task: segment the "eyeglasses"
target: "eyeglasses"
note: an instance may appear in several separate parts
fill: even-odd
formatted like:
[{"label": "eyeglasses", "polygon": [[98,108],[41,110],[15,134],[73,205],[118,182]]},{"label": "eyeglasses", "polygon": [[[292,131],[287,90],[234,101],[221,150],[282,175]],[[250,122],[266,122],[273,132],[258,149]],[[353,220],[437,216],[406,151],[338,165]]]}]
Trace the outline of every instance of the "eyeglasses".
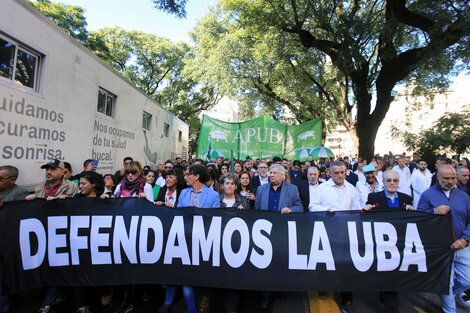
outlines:
[{"label": "eyeglasses", "polygon": [[15,176],[8,176],[4,177],[0,176],[0,181],[3,181],[4,180],[13,178]]},{"label": "eyeglasses", "polygon": [[388,183],[395,182],[393,183],[397,183],[400,181],[397,179],[386,179],[386,182]]}]

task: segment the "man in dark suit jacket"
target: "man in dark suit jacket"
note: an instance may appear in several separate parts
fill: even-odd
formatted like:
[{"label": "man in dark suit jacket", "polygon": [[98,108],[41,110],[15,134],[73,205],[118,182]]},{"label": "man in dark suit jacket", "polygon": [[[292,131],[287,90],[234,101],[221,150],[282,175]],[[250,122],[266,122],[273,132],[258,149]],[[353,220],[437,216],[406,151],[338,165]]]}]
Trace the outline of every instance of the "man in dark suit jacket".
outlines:
[{"label": "man in dark suit jacket", "polygon": [[314,192],[314,190],[322,183],[318,180],[319,176],[319,171],[318,167],[314,166],[310,166],[307,171],[307,176],[308,180],[300,182],[297,185],[299,192],[300,198],[302,202],[304,210],[304,212],[308,212],[308,206],[310,202],[310,191]]},{"label": "man in dark suit jacket", "polygon": [[252,186],[255,190],[260,186],[264,184],[269,183],[269,179],[268,174],[269,168],[267,163],[263,161],[262,161],[258,164],[257,169],[257,174],[259,175],[255,175],[252,177],[251,184]]},{"label": "man in dark suit jacket", "polygon": [[[366,210],[370,210],[374,208],[386,209],[399,208],[409,210],[415,210],[412,206],[412,197],[406,194],[397,191],[399,184],[399,174],[392,170],[388,170],[383,173],[383,178],[384,190],[379,192],[369,193],[367,203],[364,208]],[[398,294],[395,292],[380,292],[380,297],[383,301],[386,313],[399,313],[398,298]]]},{"label": "man in dark suit jacket", "polygon": [[302,202],[300,201],[299,194],[297,187],[284,181],[285,180],[286,170],[282,165],[274,164],[270,168],[270,183],[258,187],[256,195],[255,208],[261,210],[277,211],[283,214],[294,212],[302,212],[303,210]]}]

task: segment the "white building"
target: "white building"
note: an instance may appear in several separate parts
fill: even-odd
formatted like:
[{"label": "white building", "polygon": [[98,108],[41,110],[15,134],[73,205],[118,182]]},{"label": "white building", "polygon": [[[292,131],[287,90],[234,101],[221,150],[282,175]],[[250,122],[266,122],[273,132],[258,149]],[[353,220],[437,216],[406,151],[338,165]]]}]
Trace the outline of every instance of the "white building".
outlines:
[{"label": "white building", "polygon": [[435,94],[433,100],[426,99],[425,97],[414,97],[401,90],[395,98],[378,132],[375,144],[376,153],[380,153],[382,155],[391,151],[398,155],[405,151],[409,156],[413,152],[407,149],[399,139],[392,139],[391,134],[392,126],[414,133],[418,133],[425,129],[429,128],[436,121],[446,113],[451,112],[459,112],[466,106],[470,106],[470,101],[467,90],[470,85],[470,76],[461,75],[455,78],[454,82],[446,92]]},{"label": "white building", "polygon": [[[391,132],[392,126],[415,133],[417,133],[429,127],[447,112],[459,112],[466,106],[470,106],[470,101],[467,90],[470,85],[470,76],[461,75],[455,78],[454,82],[446,92],[442,93],[436,93],[432,101],[423,97],[415,97],[408,94],[404,90],[399,91],[391,105],[389,110],[378,131],[375,143],[375,153],[382,155],[391,152],[398,154],[405,152],[409,155],[413,152],[407,149],[399,139],[392,138]],[[340,154],[354,156],[356,150],[349,134],[343,126],[339,126],[333,131],[326,135],[325,145],[331,148],[336,156]]]},{"label": "white building", "polygon": [[153,101],[85,47],[77,42],[25,0],[2,0],[0,14],[0,164],[17,166],[20,171],[18,184],[30,184],[44,180],[44,173],[39,167],[49,159],[59,159],[70,162],[76,173],[81,171],[83,161],[87,159],[99,159],[98,172],[108,173],[120,168],[124,157],[130,156],[144,164],[152,165],[158,160],[179,156],[186,157],[188,150],[188,126],[172,114]]},{"label": "white building", "polygon": [[238,114],[239,110],[238,103],[234,100],[230,99],[226,97],[222,97],[220,101],[210,110],[204,112],[204,114],[210,117],[226,122],[238,122]]}]

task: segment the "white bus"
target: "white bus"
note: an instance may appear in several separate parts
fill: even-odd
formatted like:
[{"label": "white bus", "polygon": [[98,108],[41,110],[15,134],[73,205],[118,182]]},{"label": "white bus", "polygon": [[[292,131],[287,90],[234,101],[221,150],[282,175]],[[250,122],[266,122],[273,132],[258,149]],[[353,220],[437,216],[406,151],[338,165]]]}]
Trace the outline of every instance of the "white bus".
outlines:
[{"label": "white bus", "polygon": [[0,15],[0,165],[13,165],[20,169],[18,184],[27,185],[44,180],[44,173],[39,166],[50,159],[60,159],[71,163],[75,173],[81,172],[83,161],[87,159],[99,159],[98,171],[103,174],[113,172],[121,167],[123,158],[129,155],[145,165],[154,165],[157,160],[179,157],[186,158],[188,151],[188,125],[153,101],[85,47],[80,44],[24,0],[2,0]]}]

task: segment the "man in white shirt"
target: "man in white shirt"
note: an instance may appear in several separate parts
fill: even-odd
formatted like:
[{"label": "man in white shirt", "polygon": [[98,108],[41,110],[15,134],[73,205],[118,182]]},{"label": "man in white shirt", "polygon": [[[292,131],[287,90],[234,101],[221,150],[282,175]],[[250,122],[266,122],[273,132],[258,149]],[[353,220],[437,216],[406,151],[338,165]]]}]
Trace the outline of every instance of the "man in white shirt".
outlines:
[{"label": "man in white shirt", "polygon": [[304,207],[304,211],[308,211],[308,207],[311,199],[315,197],[316,190],[321,183],[319,180],[319,170],[317,166],[310,166],[307,171],[307,176],[308,180],[301,181],[297,185],[299,192],[300,198]]},{"label": "man in white shirt", "polygon": [[392,169],[398,173],[400,177],[399,178],[399,184],[398,191],[406,194],[410,196],[412,196],[411,189],[411,174],[409,169],[406,165],[406,159],[404,156],[400,156],[398,160],[398,165],[394,166]]},{"label": "man in white shirt", "polygon": [[360,199],[360,205],[363,209],[368,199],[368,195],[371,193],[382,191],[384,188],[383,184],[377,179],[376,174],[376,168],[370,164],[363,167],[363,171],[366,179],[366,182],[358,181],[356,188],[358,190]]},{"label": "man in white shirt", "polygon": [[328,211],[357,210],[361,209],[359,201],[359,194],[356,188],[345,180],[346,174],[346,165],[340,161],[331,162],[330,169],[331,178],[327,181],[318,187],[313,199],[310,199],[308,210],[312,212],[317,211]]},{"label": "man in white shirt", "polygon": [[417,169],[412,173],[411,178],[411,182],[413,189],[413,206],[416,208],[418,205],[421,194],[431,186],[432,177],[432,173],[427,169],[427,163],[423,160],[419,160],[417,163]]}]

